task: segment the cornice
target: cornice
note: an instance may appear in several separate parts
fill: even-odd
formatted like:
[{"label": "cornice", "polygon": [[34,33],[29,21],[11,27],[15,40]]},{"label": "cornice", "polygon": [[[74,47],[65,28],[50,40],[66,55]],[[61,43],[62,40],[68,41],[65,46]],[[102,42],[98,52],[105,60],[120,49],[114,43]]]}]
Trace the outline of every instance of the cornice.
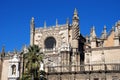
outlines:
[{"label": "cornice", "polygon": [[113,46],[111,47],[107,47],[99,48],[101,47],[97,48],[86,48],[85,51],[94,51],[105,50],[109,50],[116,49],[120,49],[120,46]]}]

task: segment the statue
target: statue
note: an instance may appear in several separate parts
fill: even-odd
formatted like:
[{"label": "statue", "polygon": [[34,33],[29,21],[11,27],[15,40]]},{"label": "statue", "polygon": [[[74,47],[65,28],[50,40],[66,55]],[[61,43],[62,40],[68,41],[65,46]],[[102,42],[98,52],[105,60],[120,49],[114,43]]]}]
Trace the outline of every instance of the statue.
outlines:
[{"label": "statue", "polygon": [[42,61],[40,64],[40,70],[44,71],[44,65]]},{"label": "statue", "polygon": [[16,66],[14,64],[12,67],[12,75],[15,75],[16,73]]}]

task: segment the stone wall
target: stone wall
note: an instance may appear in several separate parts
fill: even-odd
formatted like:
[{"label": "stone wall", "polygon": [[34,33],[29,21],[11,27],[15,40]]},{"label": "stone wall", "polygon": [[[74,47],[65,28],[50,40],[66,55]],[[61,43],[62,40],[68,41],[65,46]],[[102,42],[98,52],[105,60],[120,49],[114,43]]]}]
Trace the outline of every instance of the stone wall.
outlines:
[{"label": "stone wall", "polygon": [[3,60],[2,72],[1,76],[1,80],[8,80],[8,72],[9,64],[9,60]]},{"label": "stone wall", "polygon": [[116,47],[104,47],[103,49],[101,48],[97,48],[93,49],[92,48],[90,52],[86,51],[85,56],[85,64],[89,63],[90,64],[97,64],[95,63],[99,64],[105,62],[106,64],[109,63],[107,64],[112,63],[120,63],[120,54],[119,56],[120,52],[120,46]]},{"label": "stone wall", "polygon": [[69,73],[65,74],[67,73],[63,73],[57,74],[58,73],[54,74],[51,74],[47,75],[48,80],[96,80],[94,79],[98,80],[96,79],[101,80],[113,80],[114,79],[119,80],[120,78],[120,73],[112,73],[114,72],[108,73],[103,73],[99,72],[101,73]]},{"label": "stone wall", "polygon": [[0,80],[1,80],[2,70],[2,61],[0,59]]}]

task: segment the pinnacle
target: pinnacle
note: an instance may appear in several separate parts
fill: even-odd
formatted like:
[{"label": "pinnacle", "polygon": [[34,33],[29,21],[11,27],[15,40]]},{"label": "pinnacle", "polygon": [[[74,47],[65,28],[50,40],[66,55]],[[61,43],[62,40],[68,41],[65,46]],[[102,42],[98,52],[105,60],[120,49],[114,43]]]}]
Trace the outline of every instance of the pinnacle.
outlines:
[{"label": "pinnacle", "polygon": [[106,25],[104,25],[104,29],[106,29]]},{"label": "pinnacle", "polygon": [[73,19],[79,20],[78,12],[76,8],[75,8],[73,16]]},{"label": "pinnacle", "polygon": [[44,28],[46,28],[46,21],[44,21]]},{"label": "pinnacle", "polygon": [[34,17],[32,17],[31,21],[33,24],[34,20]]},{"label": "pinnacle", "polygon": [[78,14],[78,12],[76,8],[74,10],[74,15],[77,14]]},{"label": "pinnacle", "polygon": [[58,27],[58,20],[56,18],[56,27]]},{"label": "pinnacle", "polygon": [[67,18],[66,23],[67,24],[69,24],[69,18]]},{"label": "pinnacle", "polygon": [[32,20],[34,20],[34,17],[32,17]]}]

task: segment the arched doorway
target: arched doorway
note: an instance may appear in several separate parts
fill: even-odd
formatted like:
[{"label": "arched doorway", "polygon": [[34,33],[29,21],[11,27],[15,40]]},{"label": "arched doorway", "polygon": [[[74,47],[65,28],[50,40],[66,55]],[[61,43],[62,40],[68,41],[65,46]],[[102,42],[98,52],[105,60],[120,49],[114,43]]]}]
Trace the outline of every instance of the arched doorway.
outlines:
[{"label": "arched doorway", "polygon": [[48,49],[52,49],[56,47],[56,41],[54,37],[47,37],[44,42],[45,48]]}]

